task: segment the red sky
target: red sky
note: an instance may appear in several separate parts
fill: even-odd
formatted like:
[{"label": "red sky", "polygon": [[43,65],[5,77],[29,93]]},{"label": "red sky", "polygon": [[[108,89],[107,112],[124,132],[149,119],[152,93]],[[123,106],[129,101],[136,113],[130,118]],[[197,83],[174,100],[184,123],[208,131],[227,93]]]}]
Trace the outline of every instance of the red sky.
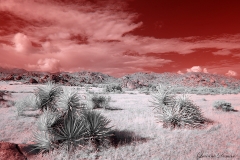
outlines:
[{"label": "red sky", "polygon": [[15,0],[4,0],[0,2],[0,67],[6,67],[23,68],[27,70],[34,70],[55,72],[60,71],[93,71],[105,73],[117,77],[136,72],[156,72],[160,73],[165,72],[182,73],[191,72],[205,72],[233,76],[240,79],[240,9],[240,1],[226,1],[212,0],[208,1],[198,0],[121,0]]}]

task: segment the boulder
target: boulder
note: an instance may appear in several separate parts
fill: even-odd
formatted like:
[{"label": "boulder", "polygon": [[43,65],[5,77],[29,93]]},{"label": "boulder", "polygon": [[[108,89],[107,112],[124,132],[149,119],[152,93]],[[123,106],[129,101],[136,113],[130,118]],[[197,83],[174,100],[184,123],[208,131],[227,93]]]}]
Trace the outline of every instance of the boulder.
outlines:
[{"label": "boulder", "polygon": [[22,79],[22,75],[21,77],[20,75],[16,77],[16,80],[21,80]]},{"label": "boulder", "polygon": [[211,79],[210,82],[211,83],[215,83],[216,82],[215,79]]},{"label": "boulder", "polygon": [[41,78],[41,80],[40,78],[38,82],[41,83],[46,83],[46,79]]},{"label": "boulder", "polygon": [[132,89],[136,89],[137,87],[136,88],[136,83],[132,82],[133,81],[128,81],[127,84],[127,88]]},{"label": "boulder", "polygon": [[0,142],[0,159],[3,160],[27,160],[27,158],[21,151],[18,145],[13,143],[5,142]]},{"label": "boulder", "polygon": [[29,80],[29,83],[35,84],[39,83],[38,82],[36,79],[32,78]]},{"label": "boulder", "polygon": [[46,75],[42,78],[44,79],[48,79],[48,77],[50,76]]}]

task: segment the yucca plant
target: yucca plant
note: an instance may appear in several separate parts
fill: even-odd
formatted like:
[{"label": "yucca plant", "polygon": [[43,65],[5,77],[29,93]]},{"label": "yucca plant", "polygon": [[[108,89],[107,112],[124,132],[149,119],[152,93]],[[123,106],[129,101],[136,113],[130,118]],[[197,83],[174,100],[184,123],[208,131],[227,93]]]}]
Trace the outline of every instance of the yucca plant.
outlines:
[{"label": "yucca plant", "polygon": [[174,106],[176,102],[176,96],[175,94],[171,94],[171,90],[173,89],[165,87],[161,85],[160,85],[155,88],[157,88],[157,92],[154,94],[152,94],[153,99],[152,103],[159,106]]},{"label": "yucca plant", "polygon": [[44,109],[44,111],[42,115],[40,116],[39,117],[36,123],[37,125],[38,130],[43,131],[48,131],[52,126],[60,117],[61,115],[57,112],[52,112],[52,111],[48,109]]},{"label": "yucca plant", "polygon": [[83,107],[81,107],[80,103],[80,99],[78,95],[77,91],[75,91],[71,89],[67,88],[63,88],[63,93],[59,96],[56,107],[61,111],[64,113],[65,113],[69,110],[71,109],[75,113],[76,110],[79,109],[83,109]]},{"label": "yucca plant", "polygon": [[56,107],[55,106],[57,99],[62,93],[62,87],[56,85],[51,82],[48,82],[48,84],[46,86],[38,87],[35,93],[35,95],[37,99],[38,109],[39,107],[42,112],[45,109],[49,108],[54,111],[56,111]]},{"label": "yucca plant", "polygon": [[[108,120],[99,113],[93,112],[89,110],[88,111],[81,108],[80,98],[78,97],[77,92],[64,88],[62,89],[60,95],[54,100],[55,104],[55,110],[51,110],[51,106],[43,109],[43,114],[39,118],[37,122],[39,132],[35,132],[34,136],[37,148],[41,148],[45,151],[53,150],[55,148],[62,147],[67,148],[67,150],[71,155],[76,148],[76,147],[84,145],[89,139],[95,142],[101,142],[105,140],[109,134],[109,130],[111,129],[106,126],[111,122]],[[78,114],[78,109],[81,111]],[[52,103],[49,104],[52,105]]]},{"label": "yucca plant", "polygon": [[46,131],[33,131],[33,138],[35,143],[34,145],[34,149],[32,150],[39,149],[40,149],[42,153],[51,151],[56,147],[53,143],[53,138],[51,134],[50,134]]},{"label": "yucca plant", "polygon": [[199,107],[192,102],[184,93],[181,97],[179,97],[175,107],[173,108],[176,108],[171,120],[172,120],[171,125],[172,123],[174,128],[175,126],[179,127],[183,127],[188,126],[195,128],[203,126],[206,121],[207,121],[203,116],[201,111]]},{"label": "yucca plant", "polygon": [[54,135],[54,141],[56,141],[63,145],[67,146],[67,151],[70,153],[72,153],[76,147],[84,143],[85,140],[86,130],[84,123],[84,121],[79,118],[76,118],[73,113],[72,110],[68,110],[66,114],[61,118],[57,120],[55,124],[53,124],[52,128],[53,129],[49,132]]},{"label": "yucca plant", "polygon": [[108,127],[110,120],[109,120],[103,116],[99,113],[95,111],[86,110],[83,112],[83,116],[85,123],[85,127],[87,132],[87,136],[89,140],[95,144],[97,146],[101,145],[99,144],[104,144],[108,142],[108,138],[113,134],[110,133],[112,127]]},{"label": "yucca plant", "polygon": [[162,122],[164,127],[169,127],[173,128],[177,127],[179,128],[189,126],[194,128],[202,126],[207,120],[203,117],[200,108],[193,103],[184,93],[182,97],[176,98],[176,94],[170,94],[170,90],[167,90],[160,86],[157,93],[153,95],[153,100],[155,100],[151,102],[155,105],[155,109],[157,113],[159,121]]}]

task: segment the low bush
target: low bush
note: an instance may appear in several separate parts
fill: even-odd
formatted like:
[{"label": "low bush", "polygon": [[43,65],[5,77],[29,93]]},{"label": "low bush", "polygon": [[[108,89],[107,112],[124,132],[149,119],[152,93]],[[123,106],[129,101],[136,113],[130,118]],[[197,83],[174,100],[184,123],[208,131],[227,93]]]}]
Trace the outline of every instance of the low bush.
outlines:
[{"label": "low bush", "polygon": [[119,85],[111,84],[113,85],[107,85],[104,90],[104,91],[108,93],[111,92],[118,93],[122,93],[123,91],[121,86]]},{"label": "low bush", "polygon": [[111,98],[110,96],[106,97],[106,96],[94,94],[91,99],[91,100],[93,104],[93,109],[100,108],[104,108],[105,110],[108,106],[109,108],[109,102]]},{"label": "low bush", "polygon": [[213,105],[213,107],[219,110],[222,110],[227,112],[230,111],[234,111],[234,109],[231,104],[232,103],[227,102],[223,100],[219,101],[215,101]]}]

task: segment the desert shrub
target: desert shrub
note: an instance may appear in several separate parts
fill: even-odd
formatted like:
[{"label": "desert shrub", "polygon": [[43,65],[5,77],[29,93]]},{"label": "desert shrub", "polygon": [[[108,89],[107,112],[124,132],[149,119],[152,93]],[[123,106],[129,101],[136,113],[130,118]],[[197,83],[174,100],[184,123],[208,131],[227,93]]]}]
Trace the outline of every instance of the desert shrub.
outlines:
[{"label": "desert shrub", "polygon": [[105,92],[109,92],[122,93],[123,91],[121,86],[119,85],[111,84],[113,85],[107,85],[104,90]]},{"label": "desert shrub", "polygon": [[222,110],[227,112],[228,111],[233,111],[234,109],[231,104],[232,103],[227,102],[223,100],[219,100],[221,101],[215,101],[213,105],[213,107],[219,110]]},{"label": "desert shrub", "polygon": [[91,87],[95,87],[98,88],[99,86],[100,85],[95,83],[91,85],[93,86]]},{"label": "desert shrub", "polygon": [[37,96],[35,96],[31,94],[31,95],[28,96],[24,98],[17,101],[16,100],[15,106],[17,109],[18,115],[21,116],[25,115],[24,112],[27,111],[34,111],[39,109],[37,104],[36,97]]},{"label": "desert shrub", "polygon": [[11,97],[11,92],[2,90],[0,90],[0,101],[6,101],[4,97]]},{"label": "desert shrub", "polygon": [[60,147],[66,148],[66,149],[70,155],[76,148],[80,146],[84,146],[88,142],[92,142],[98,146],[107,139],[110,135],[110,128],[106,126],[109,125],[110,121],[99,113],[88,110],[81,107],[81,98],[78,97],[75,91],[63,88],[62,93],[56,98],[56,102],[55,106],[56,110],[51,109],[52,107],[43,108],[43,113],[36,122],[38,130],[34,131],[33,139],[35,143],[35,147],[43,152],[46,151],[52,151]]},{"label": "desert shrub", "polygon": [[1,90],[0,91],[0,107],[10,107],[15,105],[15,102],[9,99],[11,96],[11,94],[12,92]]},{"label": "desert shrub", "polygon": [[111,98],[110,96],[107,97],[102,95],[94,94],[91,99],[91,100],[93,104],[93,109],[100,108],[104,108],[104,109],[108,107],[109,107],[109,102]]},{"label": "desert shrub", "polygon": [[0,91],[0,101],[4,100],[3,96],[5,95],[5,92],[1,90]]},{"label": "desert shrub", "polygon": [[153,99],[152,103],[155,105],[155,108],[159,121],[163,123],[163,127],[168,127],[175,128],[175,127],[179,128],[188,127],[197,128],[203,126],[204,123],[208,121],[208,120],[204,118],[199,107],[194,104],[184,93],[181,97],[177,98],[175,94],[170,94],[172,89],[168,88],[166,90],[166,87],[159,86],[156,94],[152,95]]}]

